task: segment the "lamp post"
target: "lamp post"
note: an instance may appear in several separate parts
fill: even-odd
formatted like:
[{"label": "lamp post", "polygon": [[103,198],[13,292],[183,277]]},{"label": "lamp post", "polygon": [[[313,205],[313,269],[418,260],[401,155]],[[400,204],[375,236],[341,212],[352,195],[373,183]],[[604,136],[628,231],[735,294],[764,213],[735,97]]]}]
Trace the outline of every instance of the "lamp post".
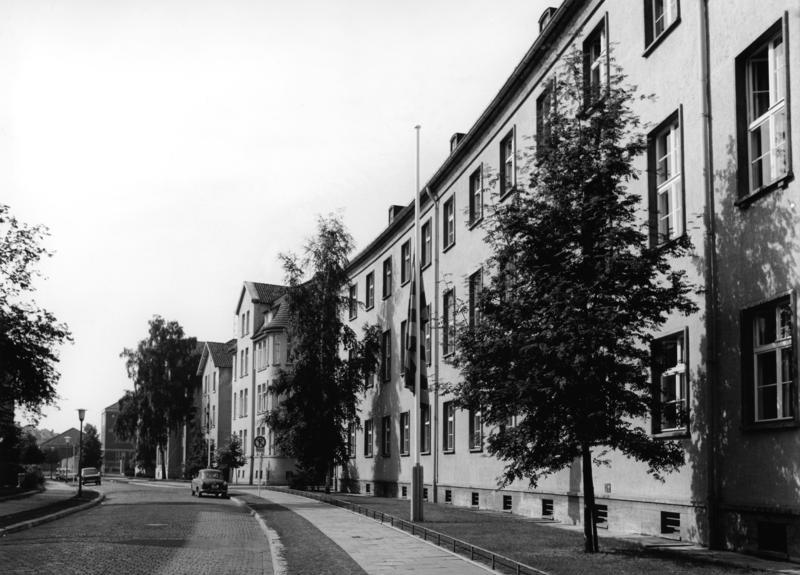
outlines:
[{"label": "lamp post", "polygon": [[86,409],[77,409],[78,413],[80,422],[79,443],[78,466],[77,472],[78,486],[78,497],[82,497],[82,479],[80,475],[81,471],[82,459],[82,433],[83,423],[85,415]]}]

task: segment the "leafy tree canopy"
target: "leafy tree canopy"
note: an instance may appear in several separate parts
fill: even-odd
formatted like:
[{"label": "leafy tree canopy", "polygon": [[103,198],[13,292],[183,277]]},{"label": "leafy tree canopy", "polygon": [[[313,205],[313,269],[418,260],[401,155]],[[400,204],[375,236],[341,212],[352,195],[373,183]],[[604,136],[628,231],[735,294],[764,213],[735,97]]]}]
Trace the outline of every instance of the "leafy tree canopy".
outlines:
[{"label": "leafy tree canopy", "polygon": [[480,298],[482,310],[477,326],[461,325],[455,361],[464,379],[451,387],[462,406],[480,407],[483,421],[499,430],[488,438],[488,451],[505,462],[503,484],[526,477],[534,486],[539,478],[583,460],[584,496],[593,509],[592,459],[612,448],[646,464],[655,476],[677,469],[685,460],[679,443],[653,439],[644,426],[655,398],[648,379],[649,342],[671,312],[692,313],[697,309],[690,297],[691,289],[683,271],[673,269],[670,264],[691,249],[686,237],[657,248],[651,248],[639,195],[628,187],[639,176],[632,162],[646,151],[646,141],[631,105],[636,96],[618,69],[612,74],[603,96],[587,108],[585,99],[599,94],[584,90],[581,53],[570,54],[550,85],[550,108],[536,146],[523,162],[529,178],[511,197],[495,204],[484,224],[491,255],[486,266],[489,276]]},{"label": "leafy tree canopy", "polygon": [[81,467],[95,467],[100,469],[103,460],[101,443],[97,428],[91,424],[84,425],[83,439],[82,458]]},{"label": "leafy tree canopy", "polygon": [[342,320],[348,301],[346,290],[350,279],[347,272],[348,256],[353,248],[352,239],[338,216],[319,217],[316,235],[306,244],[304,257],[281,255],[289,286],[287,293],[291,320],[290,335],[292,342],[292,367],[283,373],[271,390],[282,398],[278,408],[268,414],[266,420],[276,433],[276,443],[283,452],[297,459],[300,467],[307,470],[319,479],[329,475],[335,465],[347,461],[347,426],[357,420],[357,401],[364,388],[368,375],[374,373],[377,357],[379,332],[377,326],[365,326],[361,340]]},{"label": "leafy tree canopy", "polygon": [[216,460],[218,467],[224,470],[239,468],[245,464],[246,460],[240,439],[236,435],[232,435],[228,443],[222,446],[216,450]]},{"label": "leafy tree canopy", "polygon": [[51,255],[40,243],[49,234],[44,226],[30,226],[18,221],[11,213],[8,206],[0,204],[0,359],[0,398],[13,400],[16,404],[35,416],[39,415],[42,406],[53,404],[57,397],[56,386],[59,376],[54,366],[58,361],[57,348],[64,343],[71,340],[71,335],[66,325],[58,322],[53,314],[37,306],[29,297],[34,290],[33,282],[38,273],[35,265],[43,258]]},{"label": "leafy tree canopy", "polygon": [[198,383],[196,371],[199,360],[199,352],[196,339],[185,335],[182,327],[176,321],[168,321],[156,315],[149,322],[148,337],[140,341],[136,349],[126,349],[120,354],[126,361],[127,372],[134,385],[134,392],[127,392],[120,405],[121,415],[115,425],[121,437],[129,439],[137,437],[141,445],[156,445],[163,452],[170,432],[178,431],[194,413],[194,391]]}]

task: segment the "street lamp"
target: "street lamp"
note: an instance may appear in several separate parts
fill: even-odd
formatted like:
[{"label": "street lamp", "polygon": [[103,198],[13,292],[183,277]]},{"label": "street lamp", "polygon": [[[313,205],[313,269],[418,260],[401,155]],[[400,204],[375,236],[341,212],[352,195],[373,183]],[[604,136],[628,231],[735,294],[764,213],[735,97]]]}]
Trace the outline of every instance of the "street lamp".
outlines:
[{"label": "street lamp", "polygon": [[83,423],[85,415],[86,409],[77,409],[78,413],[80,422],[79,443],[78,468],[78,497],[82,497],[82,482],[80,474],[81,473],[82,457],[82,435]]}]

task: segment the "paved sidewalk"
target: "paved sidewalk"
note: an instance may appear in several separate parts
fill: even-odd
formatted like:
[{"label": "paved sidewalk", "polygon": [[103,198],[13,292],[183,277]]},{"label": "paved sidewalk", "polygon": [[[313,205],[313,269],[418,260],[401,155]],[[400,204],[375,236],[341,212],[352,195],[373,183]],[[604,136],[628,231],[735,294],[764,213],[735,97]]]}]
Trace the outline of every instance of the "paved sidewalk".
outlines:
[{"label": "paved sidewalk", "polygon": [[0,502],[0,517],[12,515],[48,506],[58,502],[72,498],[77,494],[77,487],[59,481],[47,480],[45,483],[45,491],[38,492],[33,494],[6,500]]},{"label": "paved sidewalk", "polygon": [[[404,532],[343,509],[314,500],[287,493],[261,489],[261,498],[286,508],[306,519],[345,551],[370,575],[383,575],[399,573],[442,575],[484,575],[494,572],[484,567]],[[256,496],[257,490],[236,485],[236,489]],[[269,525],[269,516],[264,518]]]}]

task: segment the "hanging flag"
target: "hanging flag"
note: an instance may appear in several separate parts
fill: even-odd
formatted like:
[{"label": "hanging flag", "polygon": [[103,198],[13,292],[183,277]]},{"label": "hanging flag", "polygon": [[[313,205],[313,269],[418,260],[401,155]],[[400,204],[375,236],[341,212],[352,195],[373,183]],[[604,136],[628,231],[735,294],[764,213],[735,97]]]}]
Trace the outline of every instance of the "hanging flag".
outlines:
[{"label": "hanging flag", "polygon": [[404,371],[405,386],[413,393],[415,392],[415,374],[418,366],[420,370],[420,390],[427,390],[426,359],[424,344],[420,349],[420,361],[417,363],[417,320],[419,316],[420,323],[420,330],[424,328],[429,319],[427,311],[424,288],[420,273],[420,302],[421,314],[416,313],[416,281],[418,271],[413,257],[411,263],[412,271],[408,310],[408,317],[406,335],[406,341],[402,344],[406,347]]}]

